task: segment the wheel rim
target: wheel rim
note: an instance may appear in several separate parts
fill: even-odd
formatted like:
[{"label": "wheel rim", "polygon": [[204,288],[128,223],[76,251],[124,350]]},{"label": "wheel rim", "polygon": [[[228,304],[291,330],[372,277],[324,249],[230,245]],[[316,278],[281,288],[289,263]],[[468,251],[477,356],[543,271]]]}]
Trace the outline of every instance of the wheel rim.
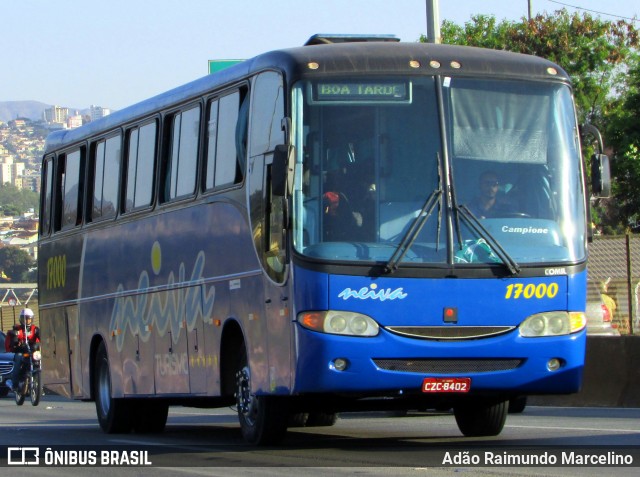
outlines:
[{"label": "wheel rim", "polygon": [[100,365],[100,370],[98,378],[98,393],[97,398],[99,402],[101,410],[105,416],[109,413],[110,407],[110,382],[108,372],[106,372],[106,366],[104,362]]},{"label": "wheel rim", "polygon": [[250,370],[246,365],[237,374],[237,392],[236,397],[238,412],[249,426],[253,426],[254,425],[257,413],[257,400],[251,393],[251,389]]}]

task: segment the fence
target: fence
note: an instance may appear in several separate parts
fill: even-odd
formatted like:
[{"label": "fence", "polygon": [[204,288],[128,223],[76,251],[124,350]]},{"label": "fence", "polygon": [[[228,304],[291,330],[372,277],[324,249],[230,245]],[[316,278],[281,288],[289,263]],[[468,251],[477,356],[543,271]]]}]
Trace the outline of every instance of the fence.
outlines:
[{"label": "fence", "polygon": [[[621,236],[595,236],[593,242],[589,244],[588,279],[597,286],[589,288],[590,293],[606,285],[606,293],[614,300],[613,323],[619,330],[621,334],[633,334],[640,335],[640,235],[628,234]],[[6,300],[0,303],[0,330],[5,331],[11,328],[18,320],[19,314],[26,301],[35,314],[34,323],[39,324],[37,293],[33,294],[36,284],[7,284],[0,287],[5,289],[14,288],[23,306],[10,306]]]},{"label": "fence", "polygon": [[[13,327],[19,320],[20,313],[23,308],[28,307],[32,309],[34,313],[34,323],[39,326],[38,297],[36,283],[2,283],[0,286],[0,330],[5,332]],[[3,350],[3,343],[0,343],[0,350]]]},{"label": "fence", "polygon": [[629,234],[621,236],[596,236],[589,246],[588,279],[597,284],[599,288],[606,289],[606,294],[612,298],[615,304],[613,312],[613,323],[619,330],[621,334],[640,334],[640,235]]}]

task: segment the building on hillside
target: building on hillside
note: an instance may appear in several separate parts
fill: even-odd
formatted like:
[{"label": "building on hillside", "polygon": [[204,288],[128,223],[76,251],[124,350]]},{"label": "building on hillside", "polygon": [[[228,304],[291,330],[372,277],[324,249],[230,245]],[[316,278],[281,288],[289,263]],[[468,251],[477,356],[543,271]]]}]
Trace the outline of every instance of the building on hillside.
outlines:
[{"label": "building on hillside", "polygon": [[82,115],[72,115],[74,116],[69,116],[67,119],[67,128],[71,129],[81,127],[83,124],[83,119]]},{"label": "building on hillside", "polygon": [[38,218],[31,215],[18,218],[12,217],[5,217],[0,223],[0,246],[11,246],[19,248],[28,253],[33,259],[37,259],[38,222]]},{"label": "building on hillside", "polygon": [[0,184],[6,184],[8,183],[22,189],[23,184],[21,177],[24,175],[25,169],[24,163],[18,162],[14,162],[13,157],[9,156],[5,156],[0,161]]},{"label": "building on hillside", "polygon": [[105,108],[98,106],[91,105],[90,108],[90,113],[91,121],[94,121],[110,114],[111,112],[110,108]]},{"label": "building on hillside", "polygon": [[45,109],[44,114],[44,120],[48,123],[52,123],[65,124],[69,115],[69,110],[68,108],[56,106],[55,105],[50,108]]},{"label": "building on hillside", "polygon": [[39,193],[40,191],[40,175],[36,174],[24,174],[16,179],[16,187],[23,189],[30,190]]}]

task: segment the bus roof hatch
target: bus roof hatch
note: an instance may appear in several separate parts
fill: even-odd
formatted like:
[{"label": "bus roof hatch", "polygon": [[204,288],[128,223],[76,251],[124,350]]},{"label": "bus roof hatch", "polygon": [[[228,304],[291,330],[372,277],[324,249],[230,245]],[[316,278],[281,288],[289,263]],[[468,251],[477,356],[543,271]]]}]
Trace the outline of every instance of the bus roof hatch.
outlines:
[{"label": "bus roof hatch", "polygon": [[357,42],[398,42],[401,40],[394,35],[381,34],[379,35],[343,34],[316,34],[308,39],[304,46],[338,43]]}]

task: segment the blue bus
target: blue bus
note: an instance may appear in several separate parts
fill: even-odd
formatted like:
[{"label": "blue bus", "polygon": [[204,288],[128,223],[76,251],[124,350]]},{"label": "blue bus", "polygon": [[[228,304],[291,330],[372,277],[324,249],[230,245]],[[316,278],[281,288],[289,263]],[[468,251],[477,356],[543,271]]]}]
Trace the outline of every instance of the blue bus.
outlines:
[{"label": "blue bus", "polygon": [[[313,37],[305,46],[267,53],[122,110],[77,129],[54,132],[48,138],[43,159],[39,252],[39,289],[45,386],[69,398],[95,401],[98,421],[106,433],[159,432],[165,428],[169,406],[236,407],[243,438],[255,445],[281,442],[289,426],[332,426],[338,412],[386,409],[451,409],[464,436],[497,436],[504,426],[509,400],[532,394],[569,394],[580,390],[585,351],[586,258],[589,235],[587,182],[570,81],[563,69],[545,59],[499,51],[433,44],[401,43],[387,37]],[[600,156],[593,177],[605,184],[606,156]]]}]

